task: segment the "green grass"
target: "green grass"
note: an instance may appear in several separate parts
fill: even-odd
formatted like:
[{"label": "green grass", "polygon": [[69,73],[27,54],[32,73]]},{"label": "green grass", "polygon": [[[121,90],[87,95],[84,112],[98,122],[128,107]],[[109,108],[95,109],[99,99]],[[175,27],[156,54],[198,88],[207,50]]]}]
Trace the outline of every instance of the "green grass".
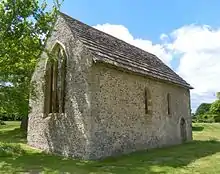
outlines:
[{"label": "green grass", "polygon": [[127,155],[124,155],[120,157],[114,157],[108,158],[102,161],[87,161],[68,159],[56,156],[46,154],[38,150],[30,148],[26,144],[25,135],[19,129],[19,122],[7,122],[5,126],[0,126],[0,173],[5,173],[9,174],[14,173],[65,173],[88,174],[149,174],[147,173],[156,174],[184,174],[188,173],[199,174],[220,174],[220,124],[194,124],[193,129],[194,141],[186,144],[160,149],[155,149],[147,151],[138,152]]}]

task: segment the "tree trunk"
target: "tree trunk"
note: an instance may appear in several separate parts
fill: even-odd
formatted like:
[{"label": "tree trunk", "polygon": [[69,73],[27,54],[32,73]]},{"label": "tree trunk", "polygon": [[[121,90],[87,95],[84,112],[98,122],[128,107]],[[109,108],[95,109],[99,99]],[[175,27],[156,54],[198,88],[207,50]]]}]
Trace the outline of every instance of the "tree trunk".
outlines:
[{"label": "tree trunk", "polygon": [[28,117],[27,116],[23,116],[21,121],[20,128],[21,129],[25,131],[27,131],[28,123]]}]

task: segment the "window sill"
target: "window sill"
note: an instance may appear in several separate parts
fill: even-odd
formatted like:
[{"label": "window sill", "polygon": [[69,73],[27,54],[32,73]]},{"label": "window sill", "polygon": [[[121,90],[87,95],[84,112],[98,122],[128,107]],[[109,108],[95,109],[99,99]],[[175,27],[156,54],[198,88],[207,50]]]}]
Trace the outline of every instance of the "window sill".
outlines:
[{"label": "window sill", "polygon": [[66,113],[49,113],[47,114],[43,113],[43,118],[45,119],[46,118],[50,119],[51,118],[57,119],[62,117],[66,117]]},{"label": "window sill", "polygon": [[153,113],[153,111],[148,111],[148,112],[144,114],[146,115],[152,115]]}]

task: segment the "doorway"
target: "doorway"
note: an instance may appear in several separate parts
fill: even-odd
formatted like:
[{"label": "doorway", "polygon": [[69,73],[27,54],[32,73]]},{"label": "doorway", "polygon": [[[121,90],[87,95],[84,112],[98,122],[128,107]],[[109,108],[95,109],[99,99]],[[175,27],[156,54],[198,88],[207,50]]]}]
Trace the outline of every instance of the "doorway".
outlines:
[{"label": "doorway", "polygon": [[180,125],[180,130],[181,140],[182,142],[186,142],[187,138],[186,126],[186,122],[184,118],[181,118]]}]

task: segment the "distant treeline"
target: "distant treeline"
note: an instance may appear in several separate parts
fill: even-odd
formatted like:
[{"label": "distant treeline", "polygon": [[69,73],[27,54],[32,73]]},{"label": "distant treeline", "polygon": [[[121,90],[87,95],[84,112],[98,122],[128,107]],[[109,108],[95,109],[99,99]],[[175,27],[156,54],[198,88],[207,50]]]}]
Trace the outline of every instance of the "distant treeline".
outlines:
[{"label": "distant treeline", "polygon": [[216,122],[220,122],[220,94],[218,91],[217,96],[217,100],[212,103],[204,103],[200,104],[200,105],[197,109],[195,113],[195,114],[191,115],[193,116],[193,122],[202,122],[209,123]]}]

